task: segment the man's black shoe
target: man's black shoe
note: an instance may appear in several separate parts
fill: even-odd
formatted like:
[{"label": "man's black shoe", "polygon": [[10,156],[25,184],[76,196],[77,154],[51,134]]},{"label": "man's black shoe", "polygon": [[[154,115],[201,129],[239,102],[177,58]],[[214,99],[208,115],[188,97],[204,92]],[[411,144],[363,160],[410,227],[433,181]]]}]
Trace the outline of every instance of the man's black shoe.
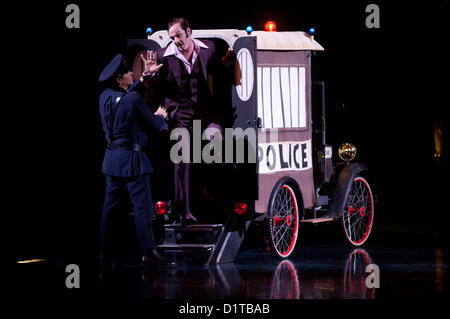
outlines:
[{"label": "man's black shoe", "polygon": [[182,225],[185,226],[194,225],[198,223],[197,219],[194,217],[192,218],[184,218],[182,221]]}]

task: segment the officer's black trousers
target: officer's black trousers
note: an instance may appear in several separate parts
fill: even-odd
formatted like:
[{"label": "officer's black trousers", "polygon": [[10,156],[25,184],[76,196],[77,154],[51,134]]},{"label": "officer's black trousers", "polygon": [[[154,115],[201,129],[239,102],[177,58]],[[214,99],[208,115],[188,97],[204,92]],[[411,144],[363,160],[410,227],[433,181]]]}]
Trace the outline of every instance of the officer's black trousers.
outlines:
[{"label": "officer's black trousers", "polygon": [[106,176],[106,192],[101,222],[100,247],[100,252],[103,257],[111,256],[112,252],[112,246],[114,241],[113,226],[113,215],[118,207],[123,195],[121,189],[126,185],[133,208],[137,234],[141,249],[143,255],[147,255],[154,247],[154,239],[152,227],[152,223],[154,211],[151,193],[150,180],[149,174],[145,174],[140,176],[127,178],[119,177]]}]

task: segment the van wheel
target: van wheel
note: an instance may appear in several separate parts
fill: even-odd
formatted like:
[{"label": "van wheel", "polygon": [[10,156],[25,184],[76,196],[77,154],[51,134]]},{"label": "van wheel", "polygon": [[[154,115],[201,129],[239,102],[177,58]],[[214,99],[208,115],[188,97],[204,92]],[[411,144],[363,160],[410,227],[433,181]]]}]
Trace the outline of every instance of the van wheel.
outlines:
[{"label": "van wheel", "polygon": [[299,225],[299,209],[295,193],[289,185],[285,184],[281,184],[275,191],[270,205],[268,223],[267,223],[269,239],[272,253],[277,257],[286,258],[294,251],[298,235]]},{"label": "van wheel", "polygon": [[367,181],[362,177],[359,176],[353,179],[350,192],[346,200],[342,217],[343,230],[349,242],[355,246],[360,246],[367,240],[373,227],[374,215],[374,202],[371,189]]}]

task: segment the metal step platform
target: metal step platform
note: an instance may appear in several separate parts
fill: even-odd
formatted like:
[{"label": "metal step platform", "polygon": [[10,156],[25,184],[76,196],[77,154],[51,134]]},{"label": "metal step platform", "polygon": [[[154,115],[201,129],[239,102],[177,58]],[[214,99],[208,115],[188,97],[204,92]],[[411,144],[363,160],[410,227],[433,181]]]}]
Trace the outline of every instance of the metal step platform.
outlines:
[{"label": "metal step platform", "polygon": [[223,224],[200,224],[185,226],[178,224],[164,224],[165,230],[165,239],[164,244],[214,244],[223,227]]},{"label": "metal step platform", "polygon": [[225,224],[198,224],[186,226],[179,224],[168,224],[164,225],[165,229],[164,243],[158,246],[158,250],[163,253],[168,262],[179,264],[202,264],[206,265],[233,262],[235,258],[251,221],[242,221],[233,216],[228,219]]}]

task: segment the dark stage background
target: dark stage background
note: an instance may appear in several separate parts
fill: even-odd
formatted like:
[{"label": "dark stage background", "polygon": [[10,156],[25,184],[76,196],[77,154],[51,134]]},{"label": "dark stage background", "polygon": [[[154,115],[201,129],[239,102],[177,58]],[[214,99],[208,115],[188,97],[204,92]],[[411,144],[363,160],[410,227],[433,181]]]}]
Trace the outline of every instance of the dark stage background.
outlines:
[{"label": "dark stage background", "polygon": [[[387,236],[370,238],[372,243],[408,242],[412,239],[425,244],[442,244],[448,233],[448,204],[444,174],[447,146],[446,139],[439,163],[434,158],[434,126],[437,118],[443,131],[448,128],[447,120],[443,118],[443,85],[440,79],[444,56],[444,44],[449,36],[443,32],[444,16],[448,11],[448,3],[443,1],[400,2],[374,1],[298,1],[294,2],[274,1],[266,3],[237,1],[200,3],[153,2],[149,1],[98,2],[77,0],[57,3],[17,3],[3,12],[14,17],[5,29],[7,37],[2,47],[7,56],[3,61],[14,77],[10,84],[14,98],[7,108],[12,111],[11,122],[5,118],[8,130],[5,138],[14,143],[13,149],[17,152],[12,161],[6,201],[11,204],[6,213],[13,216],[14,233],[13,250],[16,258],[96,258],[99,223],[104,193],[104,178],[100,171],[105,144],[98,111],[98,97],[100,93],[97,78],[106,63],[118,52],[125,52],[126,38],[145,38],[147,25],[155,31],[165,29],[169,18],[182,15],[188,18],[195,29],[233,28],[242,29],[251,24],[255,30],[261,30],[268,19],[275,20],[279,31],[308,30],[312,25],[317,31],[315,39],[326,48],[316,56],[313,62],[314,80],[324,80],[327,86],[327,136],[335,151],[341,142],[350,141],[358,147],[358,160],[368,164],[379,201],[375,211],[376,226]],[[67,29],[65,8],[70,3],[78,3],[81,13],[81,29]],[[381,16],[381,29],[367,29],[365,7],[371,3],[379,4]]]}]

